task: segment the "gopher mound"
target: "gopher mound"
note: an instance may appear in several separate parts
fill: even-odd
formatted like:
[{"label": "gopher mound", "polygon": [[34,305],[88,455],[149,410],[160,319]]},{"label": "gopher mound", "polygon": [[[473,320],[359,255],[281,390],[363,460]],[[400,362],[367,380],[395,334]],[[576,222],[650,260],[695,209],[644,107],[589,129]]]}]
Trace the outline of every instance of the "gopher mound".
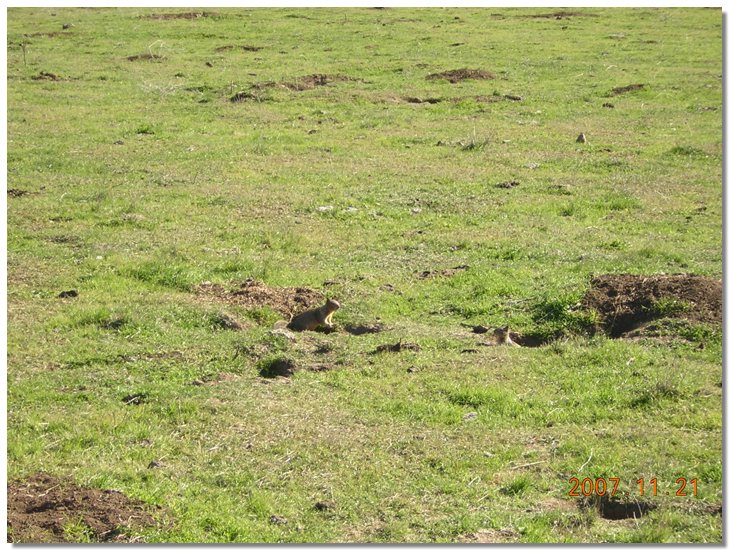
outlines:
[{"label": "gopher mound", "polygon": [[16,481],[7,483],[8,507],[7,511],[8,543],[44,543],[77,542],[72,536],[81,534],[92,542],[135,542],[120,530],[124,528],[152,526],[155,522],[143,503],[134,501],[117,491],[85,488],[74,485],[69,479],[57,478],[39,472],[27,480]]},{"label": "gopher mound", "polygon": [[722,284],[720,280],[701,276],[683,274],[646,277],[625,274],[621,275],[604,275],[593,278],[591,287],[582,299],[582,307],[586,310],[593,310],[598,313],[603,330],[613,337],[619,337],[639,327],[645,323],[663,317],[679,318],[701,323],[720,324],[722,320]]},{"label": "gopher mound", "polygon": [[248,308],[254,308],[269,307],[286,316],[290,316],[308,309],[321,305],[326,297],[320,292],[312,289],[301,287],[288,288],[284,287],[269,287],[264,283],[249,278],[237,287],[228,288],[212,283],[203,283],[197,286],[196,291],[201,297],[215,301],[220,301],[230,304],[236,304]]}]

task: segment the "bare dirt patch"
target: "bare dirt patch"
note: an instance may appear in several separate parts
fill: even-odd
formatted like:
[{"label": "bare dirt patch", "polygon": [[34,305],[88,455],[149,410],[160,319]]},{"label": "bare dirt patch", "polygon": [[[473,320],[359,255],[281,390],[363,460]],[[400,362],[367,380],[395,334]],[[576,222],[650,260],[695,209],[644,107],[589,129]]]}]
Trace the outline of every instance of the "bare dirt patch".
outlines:
[{"label": "bare dirt patch", "polygon": [[631,84],[631,85],[620,87],[616,87],[611,90],[611,95],[615,96],[619,95],[633,91],[641,90],[645,88],[645,84]]},{"label": "bare dirt patch", "polygon": [[187,20],[191,20],[208,17],[214,17],[220,15],[214,12],[209,12],[204,11],[200,12],[190,12],[168,13],[162,13],[146,15],[142,18],[154,20],[177,20],[182,19]]},{"label": "bare dirt patch", "polygon": [[8,509],[7,521],[8,529],[8,543],[50,543],[69,542],[69,526],[82,526],[83,532],[94,542],[136,542],[123,532],[124,528],[153,526],[156,522],[150,513],[150,507],[140,502],[132,500],[119,491],[79,487],[69,479],[54,477],[40,472],[27,479],[7,483]]},{"label": "bare dirt patch", "polygon": [[462,68],[438,73],[433,73],[426,76],[426,80],[445,79],[452,83],[456,83],[468,79],[489,80],[497,78],[494,74],[483,70]]},{"label": "bare dirt patch", "polygon": [[675,275],[663,275],[648,277],[622,274],[624,275],[604,275],[593,278],[590,288],[581,301],[583,309],[596,311],[599,315],[601,328],[612,337],[619,337],[636,329],[648,322],[665,317],[684,319],[695,322],[714,324],[720,324],[722,320],[722,284],[720,280],[701,276],[683,274]]},{"label": "bare dirt patch", "polygon": [[220,285],[211,283],[203,283],[197,286],[195,290],[200,297],[212,301],[238,305],[248,308],[255,308],[268,307],[285,315],[289,316],[322,304],[325,297],[320,291],[302,287],[269,287],[264,283],[250,278],[242,283],[231,288],[226,288]]}]

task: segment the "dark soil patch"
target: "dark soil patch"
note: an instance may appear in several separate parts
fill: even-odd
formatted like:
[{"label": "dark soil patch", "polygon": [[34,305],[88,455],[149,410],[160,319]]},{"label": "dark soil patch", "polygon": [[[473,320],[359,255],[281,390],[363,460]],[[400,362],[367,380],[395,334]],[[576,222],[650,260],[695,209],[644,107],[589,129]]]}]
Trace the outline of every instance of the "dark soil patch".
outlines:
[{"label": "dark soil patch", "polygon": [[602,104],[602,107],[605,108],[613,109],[615,108],[614,104],[607,102],[606,102]]},{"label": "dark soil patch", "polygon": [[598,515],[604,519],[613,520],[636,519],[646,515],[657,507],[656,504],[650,502],[637,500],[618,500],[607,495],[599,496],[593,496],[583,500],[581,503],[581,508],[596,508]]},{"label": "dark soil patch", "polygon": [[324,301],[325,297],[321,292],[312,289],[300,287],[296,288],[276,287],[270,287],[259,281],[249,279],[237,287],[231,288],[225,288],[220,285],[209,283],[204,283],[196,287],[196,291],[201,297],[215,301],[239,305],[248,308],[255,308],[268,307],[279,312],[287,317],[319,305]]},{"label": "dark soil patch", "polygon": [[290,377],[300,368],[293,360],[286,358],[280,358],[270,361],[264,361],[258,370],[261,377],[268,378],[272,378],[280,376],[285,377]]},{"label": "dark soil patch", "polygon": [[15,198],[20,197],[29,193],[27,190],[18,189],[12,188],[11,188],[7,190],[7,195]]},{"label": "dark soil patch", "polygon": [[384,326],[380,324],[348,324],[344,326],[344,330],[350,334],[357,336],[367,334],[379,333],[385,330]]},{"label": "dark soil patch", "polygon": [[279,87],[294,91],[301,91],[310,90],[319,86],[325,86],[335,82],[357,81],[357,79],[344,75],[311,74],[297,78],[291,82],[266,82],[254,84],[254,88],[262,88]]},{"label": "dark soil patch", "polygon": [[615,96],[619,95],[633,91],[640,90],[644,89],[645,85],[643,84],[632,84],[627,86],[621,87],[616,87],[611,90],[611,95]]},{"label": "dark soil patch", "polygon": [[461,272],[469,269],[469,265],[463,265],[436,271],[428,271],[428,270],[420,272],[417,276],[421,279],[426,279],[436,277],[451,277]]},{"label": "dark soil patch", "polygon": [[314,508],[318,511],[330,511],[335,510],[336,506],[335,502],[328,500],[323,500],[315,503]]},{"label": "dark soil patch", "polygon": [[511,180],[511,181],[504,182],[497,184],[496,185],[497,188],[510,189],[519,185],[520,185],[520,182],[515,180]]},{"label": "dark soil patch", "polygon": [[214,12],[209,12],[203,11],[201,12],[192,12],[170,13],[151,14],[144,16],[145,19],[158,20],[177,20],[181,19],[190,20],[208,17],[214,17],[219,15]]},{"label": "dark soil patch", "polygon": [[39,473],[25,480],[15,481],[7,483],[8,506],[7,511],[8,543],[51,543],[70,542],[64,527],[82,522],[85,530],[94,542],[133,542],[121,529],[152,526],[156,523],[145,504],[130,499],[119,491],[79,487],[69,479],[53,477],[43,473]]},{"label": "dark soil patch", "polygon": [[142,61],[146,60],[151,61],[158,61],[164,59],[164,57],[156,54],[148,53],[134,55],[126,57],[128,61]]},{"label": "dark soil patch", "polygon": [[513,342],[523,347],[539,347],[547,344],[548,340],[545,338],[538,335],[528,334],[523,334],[516,332],[510,332],[509,335]]},{"label": "dark soil patch", "polygon": [[375,354],[386,352],[386,353],[395,352],[400,352],[404,350],[419,352],[422,348],[418,344],[414,343],[404,343],[400,341],[394,344],[384,344],[377,347],[372,353]]},{"label": "dark soil patch", "polygon": [[430,74],[425,78],[428,80],[441,79],[445,79],[452,83],[456,83],[468,79],[488,80],[495,79],[495,75],[487,71],[472,69],[460,68],[462,69],[457,69],[443,72]]},{"label": "dark soil patch", "polygon": [[57,297],[60,298],[73,298],[78,297],[79,294],[77,290],[73,289],[71,290],[63,291],[59,293]]},{"label": "dark soil patch", "polygon": [[600,318],[601,328],[612,337],[619,337],[636,329],[645,323],[663,317],[679,318],[701,323],[720,324],[722,320],[722,284],[720,280],[694,275],[679,274],[644,277],[636,275],[604,275],[593,278],[590,289],[582,299],[582,309],[596,311]]}]

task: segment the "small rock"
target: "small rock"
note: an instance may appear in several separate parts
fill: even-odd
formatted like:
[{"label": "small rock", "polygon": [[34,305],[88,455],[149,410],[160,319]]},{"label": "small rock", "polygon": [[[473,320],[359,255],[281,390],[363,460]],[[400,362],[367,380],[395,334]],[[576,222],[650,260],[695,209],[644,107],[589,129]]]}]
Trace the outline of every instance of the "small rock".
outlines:
[{"label": "small rock", "polygon": [[470,412],[463,415],[463,420],[466,421],[470,421],[476,418],[478,414],[477,412]]},{"label": "small rock", "polygon": [[317,211],[322,212],[330,211],[334,209],[334,207],[332,206],[327,205],[325,206],[321,206],[317,207]]},{"label": "small rock", "polygon": [[525,165],[525,166],[530,169],[535,169],[539,167],[541,165],[538,163],[529,163]]},{"label": "small rock", "polygon": [[422,209],[420,208],[412,208],[411,211],[412,214],[418,214],[422,212]]},{"label": "small rock", "polygon": [[343,211],[346,213],[355,213],[359,211],[359,209],[355,207],[349,207]]},{"label": "small rock", "polygon": [[495,454],[488,451],[484,451],[483,454],[486,458],[491,458],[495,456]]},{"label": "small rock", "polygon": [[65,30],[69,29],[74,27],[74,25],[70,23],[66,23],[62,25],[62,28]]}]

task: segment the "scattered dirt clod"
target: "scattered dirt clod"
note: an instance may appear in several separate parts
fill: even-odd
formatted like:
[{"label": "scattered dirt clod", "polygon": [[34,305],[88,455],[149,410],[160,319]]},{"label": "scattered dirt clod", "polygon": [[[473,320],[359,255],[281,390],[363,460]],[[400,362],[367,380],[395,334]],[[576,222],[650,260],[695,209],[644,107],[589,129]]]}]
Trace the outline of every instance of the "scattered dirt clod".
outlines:
[{"label": "scattered dirt clod", "polygon": [[60,298],[73,298],[78,297],[79,294],[77,290],[73,289],[71,290],[63,291],[59,293],[57,297]]},{"label": "scattered dirt clod", "polygon": [[152,526],[156,523],[147,506],[140,502],[132,500],[119,491],[79,487],[69,479],[53,477],[44,473],[38,473],[25,480],[14,481],[7,483],[8,506],[7,511],[8,543],[48,543],[71,542],[67,539],[66,526],[81,521],[88,529],[94,542],[129,542],[128,537],[121,532],[120,528]]},{"label": "scattered dirt clod", "polygon": [[13,188],[9,188],[7,191],[7,195],[11,197],[20,197],[29,193],[27,190],[17,189]]},{"label": "scattered dirt clod", "polygon": [[494,185],[498,188],[509,189],[517,186],[520,185],[520,182],[516,180],[512,180],[510,181],[504,182]]}]

